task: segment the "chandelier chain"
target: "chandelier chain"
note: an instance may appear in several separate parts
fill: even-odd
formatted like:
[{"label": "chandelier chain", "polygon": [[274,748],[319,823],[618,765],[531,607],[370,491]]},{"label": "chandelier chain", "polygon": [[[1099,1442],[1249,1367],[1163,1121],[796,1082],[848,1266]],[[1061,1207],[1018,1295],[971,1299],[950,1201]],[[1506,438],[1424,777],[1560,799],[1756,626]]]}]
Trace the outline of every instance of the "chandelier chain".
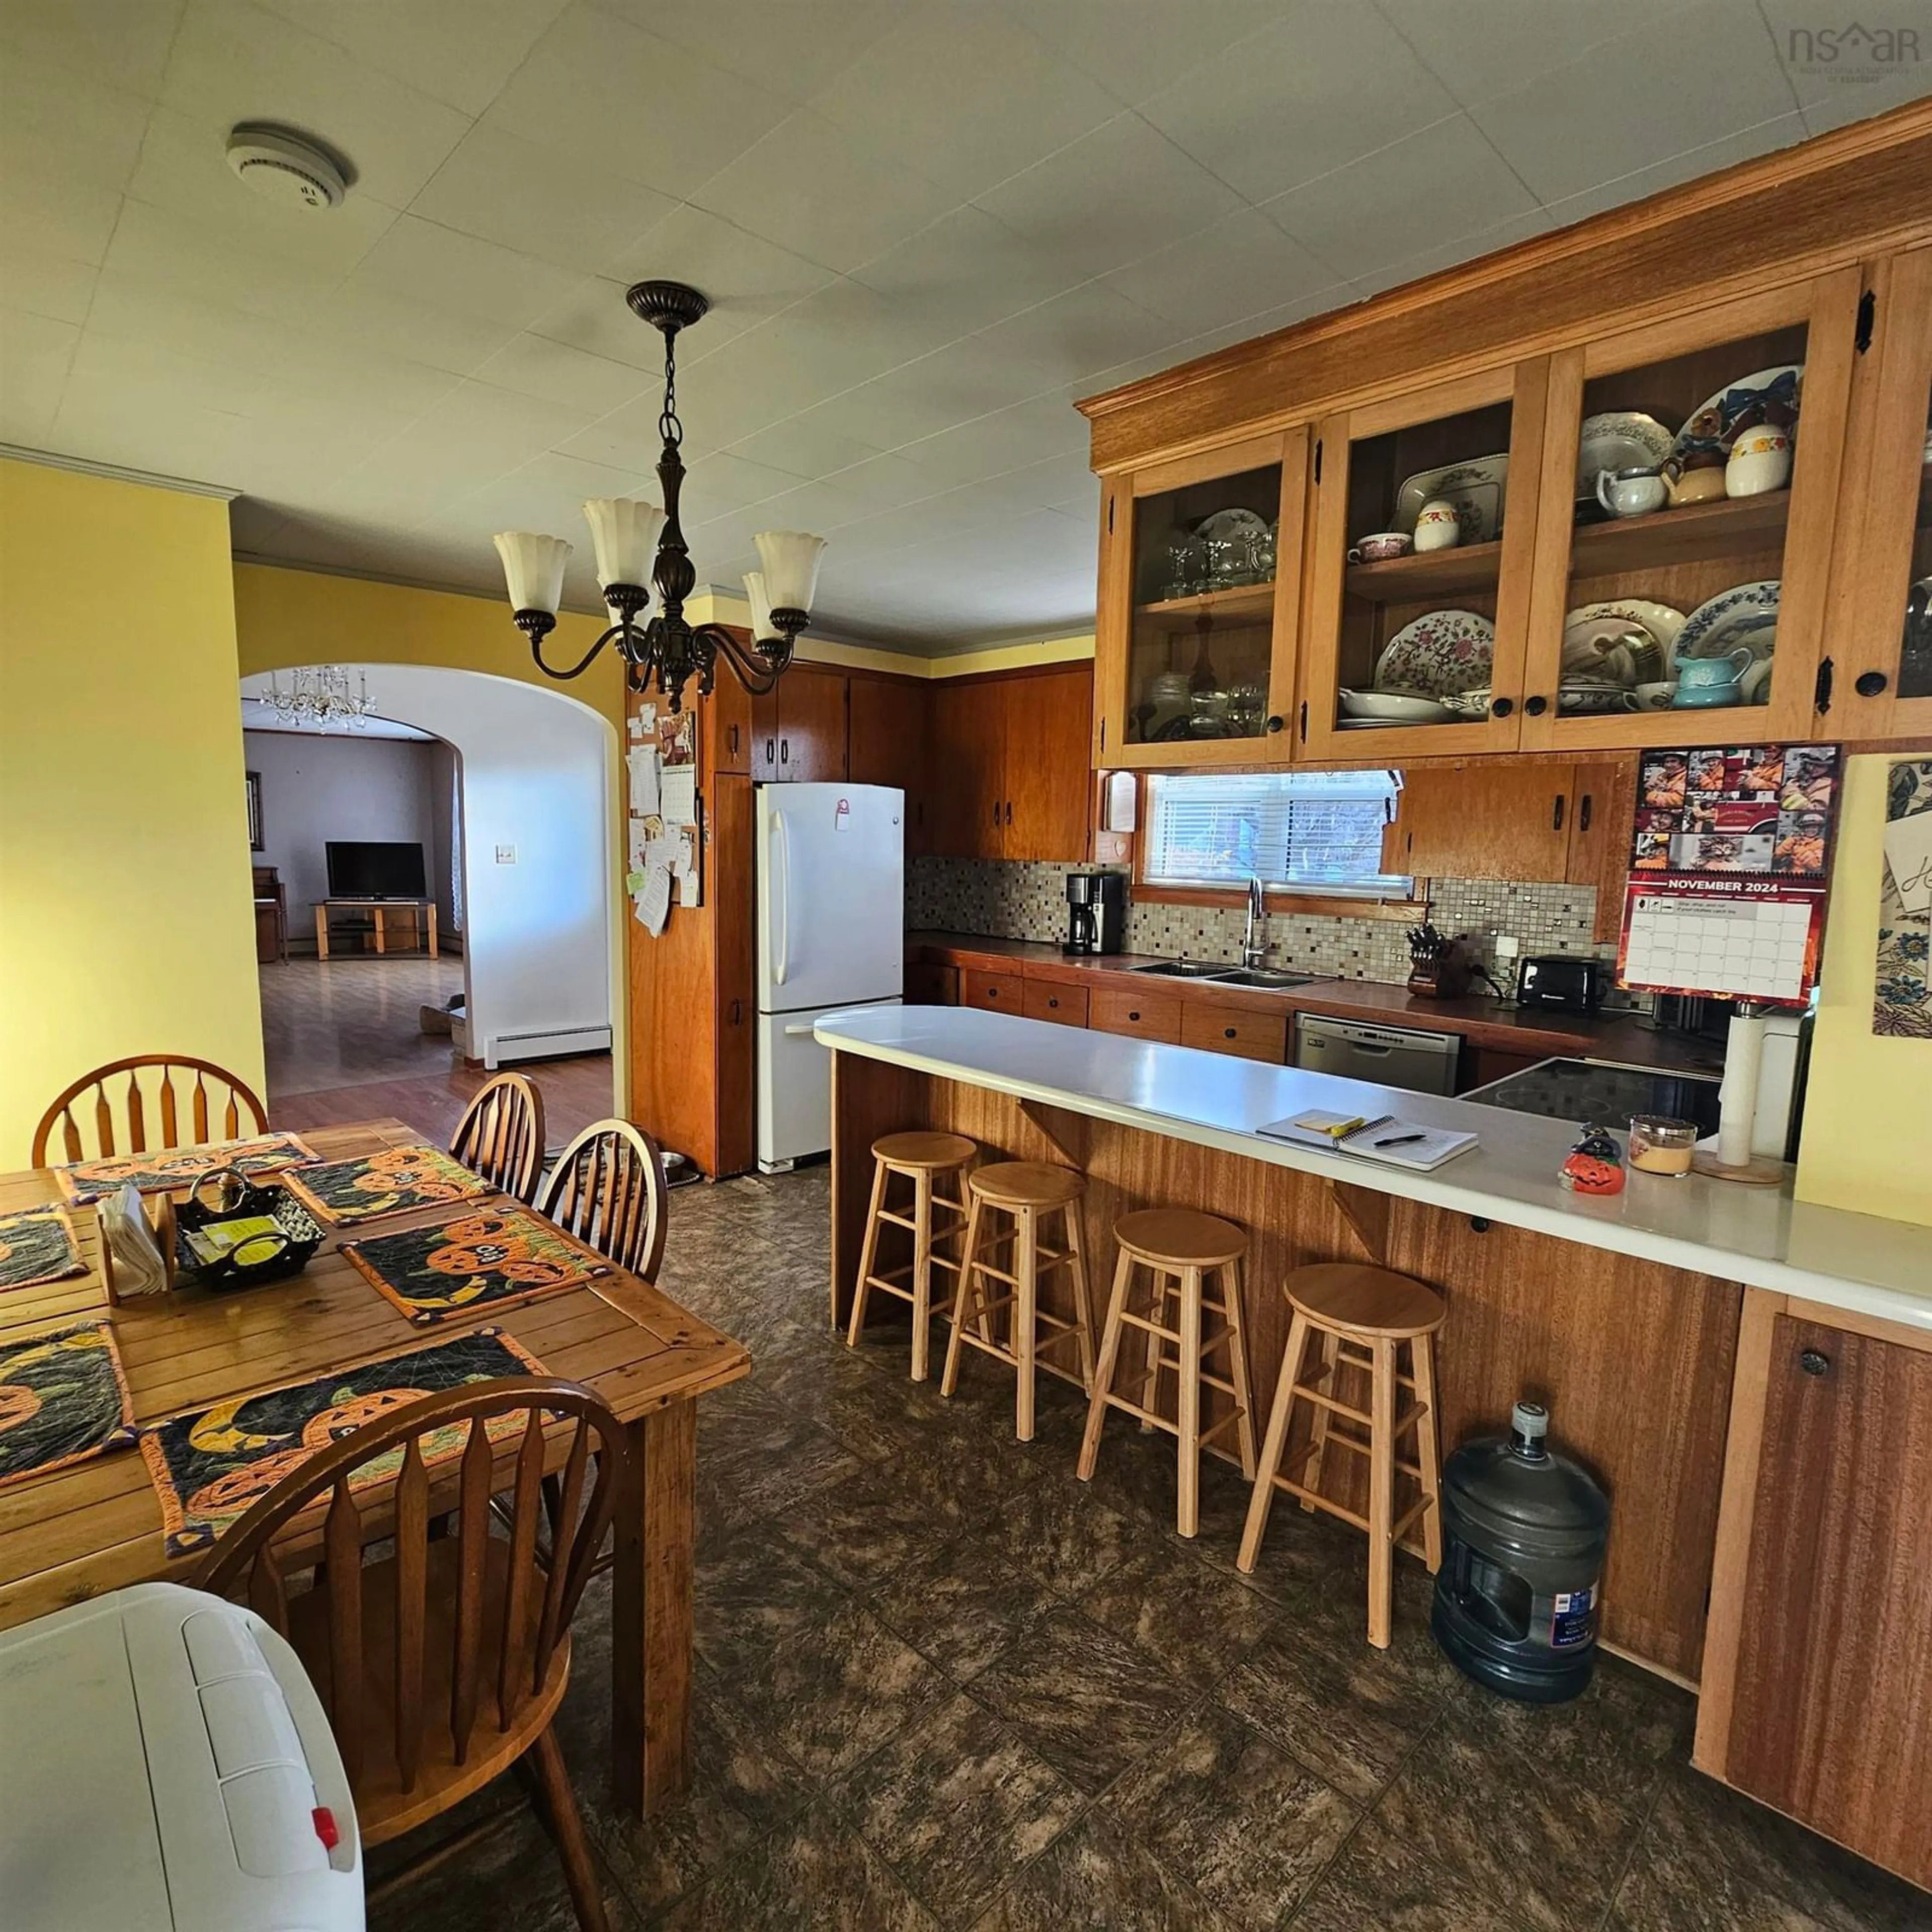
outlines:
[{"label": "chandelier chain", "polygon": [[659,428],[663,441],[675,448],[682,444],[682,425],[676,411],[675,389],[676,373],[675,344],[676,331],[665,331],[664,385],[664,400],[660,416]]}]

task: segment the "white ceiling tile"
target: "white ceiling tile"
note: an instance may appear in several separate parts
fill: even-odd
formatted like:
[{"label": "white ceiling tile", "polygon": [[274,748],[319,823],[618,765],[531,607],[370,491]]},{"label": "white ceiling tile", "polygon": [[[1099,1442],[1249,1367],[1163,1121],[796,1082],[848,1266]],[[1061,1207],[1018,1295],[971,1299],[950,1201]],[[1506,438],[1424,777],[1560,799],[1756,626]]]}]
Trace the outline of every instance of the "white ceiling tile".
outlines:
[{"label": "white ceiling tile", "polygon": [[1540,200],[1552,202],[1638,170],[1715,135],[1777,119],[1793,111],[1796,103],[1753,0],[1706,0],[1594,50],[1587,58],[1543,74],[1528,86],[1491,99],[1472,111],[1472,118]]},{"label": "white ceiling tile", "polygon": [[64,182],[114,192],[122,190],[134,170],[152,104],[142,98],[21,52],[8,50],[0,61],[0,177],[11,177],[17,169],[33,178],[54,177]]},{"label": "white ceiling tile", "polygon": [[1445,237],[1473,234],[1537,209],[1537,200],[1468,118],[1460,115],[1349,165],[1336,173],[1263,203],[1261,211],[1342,280],[1355,280],[1441,244]]},{"label": "white ceiling tile", "polygon": [[919,157],[922,172],[962,197],[970,199],[1113,116],[1120,104],[1006,14],[968,0],[924,0],[901,10],[900,25],[868,49],[811,99],[814,110],[878,150]]},{"label": "white ceiling tile", "polygon": [[654,388],[641,398],[607,413],[556,445],[556,453],[572,458],[632,471],[646,471],[656,464],[662,446],[658,424],[660,405]]},{"label": "white ceiling tile", "polygon": [[1932,70],[1922,64],[1908,74],[1892,76],[1862,89],[1852,87],[1840,88],[1807,106],[1803,112],[1808,134],[1815,136],[1884,112],[1892,107],[1932,94]]},{"label": "white ceiling tile", "polygon": [[1436,244],[1354,278],[1353,286],[1362,296],[1371,296],[1496,251],[1550,230],[1558,224],[1550,212],[1539,206],[1496,224]]},{"label": "white ceiling tile", "polygon": [[1806,118],[1793,112],[1741,131],[1709,145],[1672,156],[1575,195],[1548,204],[1549,212],[1556,224],[1562,226],[1807,138]]},{"label": "white ceiling tile", "polygon": [[942,492],[950,484],[928,473],[923,466],[898,455],[880,454],[828,476],[814,487],[828,490],[845,512],[840,521],[855,521],[890,508]]},{"label": "white ceiling tile", "polygon": [[155,396],[164,394],[172,402],[238,416],[246,416],[265,382],[262,376],[242,370],[198,345],[179,349],[151,340],[110,338],[85,328],[73,356],[73,375],[139,386]]},{"label": "white ceiling tile", "polygon": [[556,305],[584,278],[573,272],[530,255],[406,214],[391,226],[348,280],[350,290],[367,290],[516,328],[524,328]]},{"label": "white ceiling tile", "polygon": [[1022,468],[1053,456],[1083,455],[1089,446],[1087,423],[1064,398],[1056,394],[1008,406],[905,446],[903,458],[950,484],[964,484]]},{"label": "white ceiling tile", "polygon": [[1256,34],[1141,104],[1139,112],[1192,156],[1251,200],[1258,201],[1337,168],[1454,111],[1456,102],[1386,22],[1363,4],[1335,5],[1325,0],[1291,0],[1280,24]]},{"label": "white ceiling tile", "polygon": [[683,197],[780,122],[790,104],[740,75],[729,74],[639,26],[575,0],[544,35],[483,118],[487,122],[676,197]]},{"label": "white ceiling tile", "polygon": [[251,433],[244,418],[227,410],[209,407],[176,389],[167,381],[98,371],[84,374],[76,370],[68,374],[52,428],[53,446],[64,453],[214,484],[232,487],[238,454]]},{"label": "white ceiling tile", "polygon": [[1063,254],[1026,239],[975,206],[962,206],[855,271],[854,279],[890,298],[903,310],[957,335],[968,334],[1062,292],[1086,278],[1084,272]]},{"label": "white ceiling tile", "polygon": [[1451,8],[1437,0],[1375,0],[1375,4],[1428,68],[1464,106],[1514,89],[1540,75],[1570,63],[1604,41],[1695,7],[1695,0],[1460,0]]},{"label": "white ceiling tile", "polygon": [[1242,208],[1195,235],[1104,278],[1108,286],[1192,334],[1315,293],[1336,283],[1335,273],[1255,208]]},{"label": "white ceiling tile", "polygon": [[8,308],[74,324],[86,322],[99,272],[93,266],[53,254],[10,249],[0,256],[0,284]]},{"label": "white ceiling tile", "polygon": [[1188,0],[1184,6],[1168,0],[1006,0],[1008,10],[1046,43],[1130,105],[1175,81],[1246,36],[1280,20],[1285,0]]},{"label": "white ceiling tile", "polygon": [[892,28],[904,10],[901,0],[796,0],[776,5],[770,0],[603,0],[607,8],[723,68],[796,101],[803,101]]},{"label": "white ceiling tile", "polygon": [[[707,296],[712,306],[698,328],[681,338],[681,352],[694,362],[728,340],[827,285],[832,272],[696,206],[685,202],[614,253],[604,265],[604,273],[627,284],[640,280],[681,280]],[[654,343],[656,334],[625,310],[626,318]]]},{"label": "white ceiling tile", "polygon": [[657,332],[639,319],[627,306],[625,284],[602,278],[583,280],[532,325],[532,333],[650,373],[661,372],[664,360],[662,339]]},{"label": "white ceiling tile", "polygon": [[398,211],[361,190],[352,194],[335,210],[293,209],[256,193],[234,176],[226,164],[224,135],[174,110],[160,106],[152,112],[140,157],[126,190],[130,200],[186,217],[196,225],[210,244],[230,252],[244,264],[267,253],[330,278],[345,274],[358,264],[398,218]]},{"label": "white ceiling tile", "polygon": [[1875,14],[1833,17],[1792,0],[1762,0],[1764,14],[1772,32],[1774,46],[1813,134],[1856,122],[1932,93],[1932,7],[1924,0],[1886,6]]},{"label": "white ceiling tile", "polygon": [[410,207],[413,214],[589,275],[602,272],[616,251],[671,212],[676,203],[653,190],[617,177],[579,157],[563,154],[492,124],[473,126]]},{"label": "white ceiling tile", "polygon": [[330,299],[340,285],[338,275],[260,250],[240,247],[218,230],[177,212],[130,200],[124,202],[103,266],[106,278],[154,286],[246,314],[294,316],[311,314]]},{"label": "white ceiling tile", "polygon": [[643,394],[655,398],[660,387],[657,379],[645,371],[526,332],[518,336],[496,354],[476,366],[475,380],[519,394],[555,401],[599,416]]},{"label": "white ceiling tile", "polygon": [[1148,313],[1100,281],[1090,282],[983,332],[972,340],[995,356],[1014,358],[1038,372],[1042,386],[1073,382],[1132,356],[1146,354],[1174,340],[1177,333],[1172,324]]},{"label": "white ceiling tile", "polygon": [[733,445],[732,452],[800,478],[814,478],[832,474],[880,453],[875,446],[835,429],[825,419],[825,405],[761,430]]},{"label": "white ceiling tile", "polygon": [[909,157],[870,148],[814,114],[796,112],[691,196],[699,206],[833,271],[848,273],[907,238],[951,207],[956,198],[916,170]]},{"label": "white ceiling tile", "polygon": [[364,284],[352,282],[331,292],[315,306],[312,318],[337,339],[348,345],[465,376],[507,345],[519,332],[515,326],[403,298]]},{"label": "white ceiling tile", "polygon": [[267,500],[246,494],[230,503],[230,536],[233,550],[237,556],[265,550],[286,520],[285,512],[280,506]]},{"label": "white ceiling tile", "polygon": [[766,502],[797,488],[797,478],[786,472],[758,464],[724,451],[694,454],[688,449],[684,454],[688,469],[680,512],[695,523]]},{"label": "white ceiling tile", "polygon": [[1125,113],[986,194],[979,205],[1053,255],[1094,275],[1122,266],[1206,227],[1241,205],[1236,193],[1138,116]]},{"label": "white ceiling tile", "polygon": [[1012,356],[1002,359],[976,338],[958,343],[836,399],[820,412],[823,420],[845,434],[892,448],[1025,400],[1047,386],[1036,370]]},{"label": "white ceiling tile", "polygon": [[482,114],[568,0],[408,0],[406,4],[376,4],[368,0],[256,0],[265,9],[350,52],[357,60],[470,116]]},{"label": "white ceiling tile", "polygon": [[13,166],[0,171],[0,258],[16,249],[40,251],[97,266],[104,260],[120,213],[122,199],[118,188],[102,189],[62,174],[26,166]]},{"label": "white ceiling tile", "polygon": [[52,318],[7,308],[0,311],[0,440],[34,447],[45,445],[51,435],[80,332],[74,324]]},{"label": "white ceiling tile", "polygon": [[356,184],[390,206],[405,206],[453,148],[469,124],[465,116],[358,61],[344,50],[238,0],[189,0],[169,62],[161,100],[196,120],[218,145],[235,122],[272,118],[321,140],[350,164]]},{"label": "white ceiling tile", "polygon": [[158,91],[184,0],[62,0],[56,5],[44,0],[0,0],[0,46],[9,58],[23,52],[65,66],[108,84],[152,99]]},{"label": "white ceiling tile", "polygon": [[916,305],[902,305],[850,279],[838,279],[790,308],[739,342],[746,347],[768,341],[776,344],[818,393],[804,399],[809,403],[879,376],[940,348],[968,332],[941,316],[922,313]]}]

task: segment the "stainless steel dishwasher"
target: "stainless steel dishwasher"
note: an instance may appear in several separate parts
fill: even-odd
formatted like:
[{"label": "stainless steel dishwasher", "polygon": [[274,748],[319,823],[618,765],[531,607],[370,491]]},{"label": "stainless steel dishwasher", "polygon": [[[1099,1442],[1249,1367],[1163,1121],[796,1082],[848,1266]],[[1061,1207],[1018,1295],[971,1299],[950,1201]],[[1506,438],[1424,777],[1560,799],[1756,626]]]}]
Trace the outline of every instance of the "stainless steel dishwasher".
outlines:
[{"label": "stainless steel dishwasher", "polygon": [[1300,1068],[1417,1091],[1447,1095],[1454,1092],[1460,1042],[1459,1036],[1304,1014],[1296,1016],[1294,1064]]}]

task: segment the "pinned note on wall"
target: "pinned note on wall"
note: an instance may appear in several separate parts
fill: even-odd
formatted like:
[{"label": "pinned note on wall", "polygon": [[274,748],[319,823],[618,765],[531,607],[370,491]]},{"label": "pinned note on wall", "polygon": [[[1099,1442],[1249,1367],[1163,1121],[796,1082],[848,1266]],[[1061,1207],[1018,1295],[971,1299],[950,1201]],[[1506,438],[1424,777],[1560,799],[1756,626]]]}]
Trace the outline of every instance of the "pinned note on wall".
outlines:
[{"label": "pinned note on wall", "polygon": [[1924,890],[1932,882],[1932,760],[1908,759],[1893,761],[1887,772],[1883,878],[1880,890],[1873,1026],[1875,1035],[1932,1040],[1932,892]]}]

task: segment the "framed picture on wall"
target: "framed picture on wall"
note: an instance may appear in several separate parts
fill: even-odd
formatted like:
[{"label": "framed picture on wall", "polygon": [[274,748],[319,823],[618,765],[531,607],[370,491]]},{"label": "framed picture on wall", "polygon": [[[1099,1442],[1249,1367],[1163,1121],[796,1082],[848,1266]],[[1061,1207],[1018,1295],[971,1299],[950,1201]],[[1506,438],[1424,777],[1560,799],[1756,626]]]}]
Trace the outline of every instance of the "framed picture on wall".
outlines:
[{"label": "framed picture on wall", "polygon": [[250,770],[245,772],[248,827],[251,850],[259,852],[265,849],[262,823],[261,782],[260,772]]}]

